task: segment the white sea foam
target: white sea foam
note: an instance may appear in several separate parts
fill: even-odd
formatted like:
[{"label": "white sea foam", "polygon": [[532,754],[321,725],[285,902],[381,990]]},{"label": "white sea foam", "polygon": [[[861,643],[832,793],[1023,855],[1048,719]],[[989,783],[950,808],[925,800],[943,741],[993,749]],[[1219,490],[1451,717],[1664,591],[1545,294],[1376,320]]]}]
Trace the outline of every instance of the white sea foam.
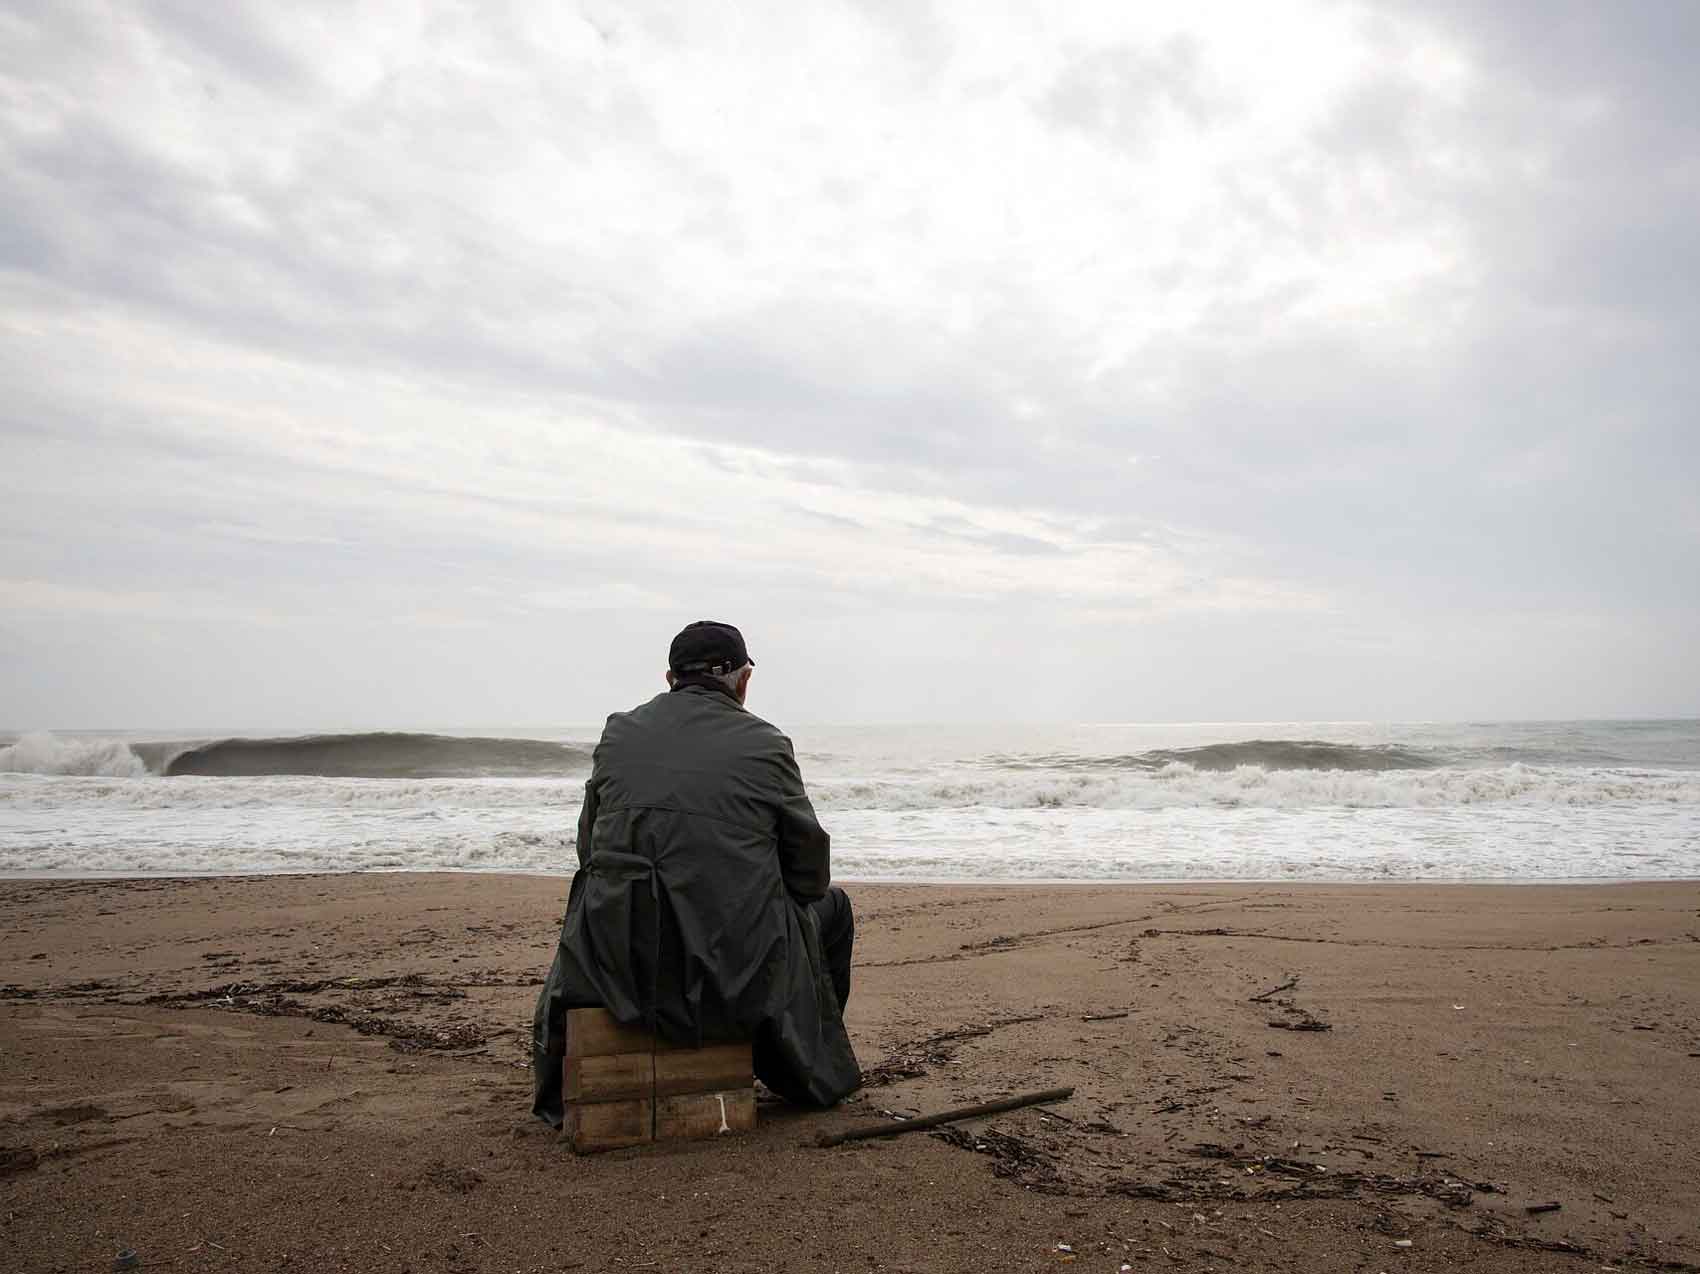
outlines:
[{"label": "white sea foam", "polygon": [[[1151,771],[1071,772],[958,770],[910,778],[825,778],[809,784],[814,805],[821,811],[1233,808],[1435,808],[1488,805],[1578,807],[1604,804],[1700,806],[1700,772],[1513,766],[1490,769],[1443,769],[1399,772],[1269,771],[1250,766],[1223,772],[1199,771],[1180,763]],[[129,807],[136,810],[347,809],[382,811],[498,810],[577,811],[583,777],[548,779],[357,779],[284,776],[221,778],[108,778],[102,770],[29,770],[30,777],[0,775],[0,808],[58,810]]]},{"label": "white sea foam", "polygon": [[174,778],[108,779],[103,777],[63,778],[0,774],[0,808],[70,811],[95,808],[170,811],[349,809],[431,815],[444,809],[521,809],[543,812],[571,806],[575,814],[583,783],[557,779],[414,779],[392,780],[304,777],[222,778]]},{"label": "white sea foam", "polygon": [[1150,771],[1048,772],[1028,770],[1013,772],[958,771],[944,776],[835,780],[814,785],[815,803],[822,808],[916,810],[981,807],[1003,809],[1046,808],[1152,809],[1190,806],[1297,808],[1340,806],[1352,808],[1434,807],[1497,804],[1578,806],[1610,802],[1657,804],[1700,803],[1700,773],[1690,771],[1588,770],[1513,765],[1495,769],[1447,769],[1377,772],[1272,770],[1246,765],[1227,771],[1201,771],[1181,762]]},{"label": "white sea foam", "polygon": [[[1329,727],[1330,749],[1318,748],[1315,722],[1280,726],[1053,731],[1042,739],[1011,728],[993,740],[980,733],[824,731],[801,749],[812,798],[834,840],[834,873],[849,879],[1440,879],[1700,876],[1700,727],[1692,723],[1555,723],[1506,727]],[[266,758],[372,764],[560,765],[561,773],[503,777],[160,776],[157,772],[187,744],[27,735],[1,749],[0,872],[250,872],[415,869],[568,872],[576,862],[574,831],[583,788],[586,732],[564,732],[553,752],[503,739],[368,735],[304,742],[266,740]],[[1157,748],[1191,748],[1202,764],[1163,760]],[[1505,762],[1506,756],[1575,758],[1569,763]],[[1347,762],[1339,769],[1299,765],[1318,756]],[[1271,762],[1225,767],[1246,754]]]},{"label": "white sea foam", "polygon": [[93,775],[134,778],[147,775],[147,767],[124,741],[106,738],[88,739],[66,737],[43,733],[26,734],[10,745],[0,746],[0,772],[52,775]]}]

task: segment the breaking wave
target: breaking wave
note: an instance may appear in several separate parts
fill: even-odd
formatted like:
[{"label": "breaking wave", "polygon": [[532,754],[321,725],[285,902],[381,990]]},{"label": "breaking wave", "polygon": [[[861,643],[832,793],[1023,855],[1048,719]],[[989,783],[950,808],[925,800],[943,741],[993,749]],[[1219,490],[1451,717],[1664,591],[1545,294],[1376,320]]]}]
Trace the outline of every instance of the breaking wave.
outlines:
[{"label": "breaking wave", "polygon": [[0,772],[139,779],[148,775],[247,778],[284,776],[387,779],[553,777],[580,773],[589,766],[589,749],[537,739],[459,737],[419,733],[373,732],[277,738],[230,738],[207,741],[132,742],[116,739],[30,734],[0,748]]},{"label": "breaking wave", "polygon": [[1220,772],[1249,767],[1278,771],[1293,770],[1367,772],[1430,769],[1447,763],[1448,758],[1438,752],[1424,752],[1412,748],[1389,745],[1359,745],[1312,740],[1264,740],[1260,739],[1173,749],[1164,749],[1124,756],[1041,755],[993,756],[987,762],[997,768],[1022,769],[1115,770],[1158,770],[1173,764],[1183,764],[1200,771]]},{"label": "breaking wave", "polygon": [[109,739],[71,739],[44,733],[27,734],[8,745],[0,746],[0,772],[121,778],[145,776],[149,771],[145,763],[124,741]]},{"label": "breaking wave", "polygon": [[476,738],[397,732],[374,732],[267,739],[231,738],[188,747],[170,756],[161,767],[165,775],[226,777],[297,776],[352,778],[416,778],[561,776],[586,768],[589,751],[566,744],[534,739]]}]

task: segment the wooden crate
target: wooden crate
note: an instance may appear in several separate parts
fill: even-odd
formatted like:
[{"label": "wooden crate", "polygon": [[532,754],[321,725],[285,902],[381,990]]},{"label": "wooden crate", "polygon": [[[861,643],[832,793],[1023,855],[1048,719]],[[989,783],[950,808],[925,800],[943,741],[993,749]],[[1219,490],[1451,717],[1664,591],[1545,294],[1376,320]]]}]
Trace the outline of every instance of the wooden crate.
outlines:
[{"label": "wooden crate", "polygon": [[587,1153],[664,1140],[712,1137],[753,1130],[756,1120],[750,1043],[721,1043],[694,1049],[671,1045],[638,1028],[623,1026],[600,1008],[567,1011],[563,1074],[565,1109],[563,1131],[576,1153]]}]

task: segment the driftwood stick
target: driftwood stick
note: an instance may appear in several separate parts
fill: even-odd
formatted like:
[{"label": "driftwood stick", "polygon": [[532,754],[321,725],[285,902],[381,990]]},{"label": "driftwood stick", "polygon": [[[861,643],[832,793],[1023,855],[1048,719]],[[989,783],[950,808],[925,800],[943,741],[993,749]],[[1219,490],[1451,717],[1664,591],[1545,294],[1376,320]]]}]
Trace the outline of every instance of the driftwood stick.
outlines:
[{"label": "driftwood stick", "polygon": [[919,1117],[909,1120],[852,1129],[841,1133],[820,1135],[816,1144],[822,1148],[831,1148],[851,1141],[895,1136],[914,1131],[932,1128],[960,1120],[997,1114],[1029,1106],[1066,1100],[1074,1093],[1073,1086],[1035,1092],[992,1102]]},{"label": "driftwood stick", "polygon": [[1300,981],[1297,975],[1290,977],[1288,981],[1249,998],[1250,1003],[1266,1003],[1273,997],[1283,991],[1294,989]]}]

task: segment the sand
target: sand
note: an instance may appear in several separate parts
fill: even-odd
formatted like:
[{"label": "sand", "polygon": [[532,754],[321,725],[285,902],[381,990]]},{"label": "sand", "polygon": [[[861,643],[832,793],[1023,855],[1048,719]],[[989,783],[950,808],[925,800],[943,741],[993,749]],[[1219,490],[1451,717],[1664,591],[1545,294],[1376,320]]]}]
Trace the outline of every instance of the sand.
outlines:
[{"label": "sand", "polygon": [[[553,948],[566,881],[498,875],[361,876],[0,883],[0,1269],[105,1270],[128,1248],[150,1269],[459,1271],[654,1270],[1353,1270],[1700,1269],[1700,883],[1558,886],[851,887],[861,922],[850,1026],[871,1085],[838,1111],[806,1114],[767,1104],[753,1136],[576,1158],[528,1114],[530,1007]],[[1073,1099],[960,1127],[821,1151],[809,1143],[824,1132],[1060,1084],[1076,1086]]]}]

